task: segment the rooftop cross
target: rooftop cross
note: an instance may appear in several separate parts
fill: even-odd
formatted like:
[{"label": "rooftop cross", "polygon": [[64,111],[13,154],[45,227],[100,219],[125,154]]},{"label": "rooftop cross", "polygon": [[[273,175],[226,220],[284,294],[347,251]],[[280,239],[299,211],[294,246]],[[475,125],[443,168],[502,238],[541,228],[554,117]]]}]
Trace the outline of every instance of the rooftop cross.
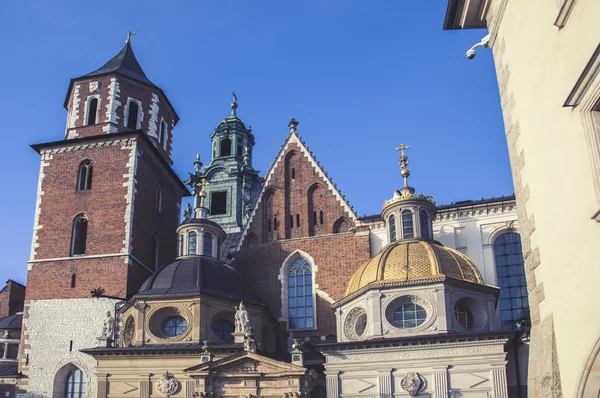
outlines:
[{"label": "rooftop cross", "polygon": [[408,183],[407,181],[409,174],[410,176],[410,172],[407,168],[408,163],[408,158],[405,154],[405,150],[409,150],[410,148],[411,147],[404,144],[402,142],[399,147],[394,150],[399,151],[401,151],[401,154],[399,162],[401,169],[401,173],[400,173],[404,180],[404,187],[408,187]]},{"label": "rooftop cross", "polygon": [[131,36],[139,34],[138,33],[138,31],[129,31],[127,37],[126,43],[130,43],[131,39]]},{"label": "rooftop cross", "polygon": [[230,106],[231,106],[232,110],[231,116],[236,116],[236,110],[238,106],[237,101],[238,100],[237,95],[235,91],[232,92],[233,98],[233,100]]},{"label": "rooftop cross", "polygon": [[204,207],[204,200],[207,196],[205,189],[205,187],[209,185],[209,184],[203,177],[200,182],[195,185],[200,188],[198,195],[200,199],[199,207]]}]

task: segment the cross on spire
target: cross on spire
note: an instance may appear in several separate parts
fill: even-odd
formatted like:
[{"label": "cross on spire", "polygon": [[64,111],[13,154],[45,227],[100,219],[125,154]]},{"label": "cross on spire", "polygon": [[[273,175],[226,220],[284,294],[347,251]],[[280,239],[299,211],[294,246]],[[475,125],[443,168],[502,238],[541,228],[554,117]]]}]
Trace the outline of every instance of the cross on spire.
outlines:
[{"label": "cross on spire", "polygon": [[232,91],[233,100],[232,101],[231,105],[232,111],[231,116],[236,116],[236,110],[238,106],[237,102],[238,98],[236,92],[237,91]]},{"label": "cross on spire", "polygon": [[404,180],[404,188],[408,187],[408,183],[407,181],[409,174],[410,176],[410,172],[407,168],[409,162],[408,161],[408,157],[406,156],[405,151],[410,149],[410,146],[404,145],[406,144],[401,143],[400,146],[395,149],[397,151],[401,151],[401,154],[399,162],[401,169],[401,173],[400,173]]}]

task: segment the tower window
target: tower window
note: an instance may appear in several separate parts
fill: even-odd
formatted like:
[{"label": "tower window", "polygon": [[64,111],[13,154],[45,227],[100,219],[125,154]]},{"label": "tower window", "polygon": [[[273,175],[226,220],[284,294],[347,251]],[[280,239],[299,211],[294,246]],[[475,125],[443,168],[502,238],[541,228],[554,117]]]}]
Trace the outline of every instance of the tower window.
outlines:
[{"label": "tower window", "polygon": [[72,274],[71,279],[71,288],[75,288],[76,286],[76,274]]},{"label": "tower window", "polygon": [[231,140],[227,138],[221,140],[221,157],[228,156],[232,155],[231,154]]},{"label": "tower window", "polygon": [[296,226],[297,228],[300,227],[300,218],[299,214],[296,214]]},{"label": "tower window", "polygon": [[293,217],[294,216],[290,214],[289,216],[290,228],[293,228],[294,221]]},{"label": "tower window", "polygon": [[203,236],[203,255],[206,256],[212,256],[212,244],[213,238],[212,234],[208,233],[204,233]]},{"label": "tower window", "polygon": [[414,237],[414,233],[413,222],[412,212],[408,210],[404,210],[402,213],[403,238],[406,239],[412,238]]},{"label": "tower window", "polygon": [[163,196],[162,187],[159,185],[158,184],[156,191],[155,206],[158,213],[159,211],[159,214],[162,210],[162,206]]},{"label": "tower window", "polygon": [[157,269],[159,264],[159,240],[157,235],[156,234],[153,236],[152,243],[152,265],[153,269]]},{"label": "tower window", "polygon": [[160,145],[160,146],[164,148],[166,139],[167,131],[167,124],[163,119],[160,124],[159,134],[158,141]]},{"label": "tower window", "polygon": [[391,215],[388,220],[388,225],[390,238],[390,242],[392,242],[396,241],[397,238],[396,233],[396,227],[395,216],[393,215]]},{"label": "tower window", "polygon": [[78,174],[77,185],[77,190],[80,191],[88,190],[92,188],[93,163],[89,160],[86,159],[80,163]]},{"label": "tower window", "polygon": [[494,251],[496,271],[498,280],[498,286],[500,286],[500,304],[502,329],[513,329],[516,323],[525,320],[529,321],[530,315],[524,264],[523,259],[520,235],[514,232],[508,232],[499,236],[494,242]]},{"label": "tower window", "polygon": [[194,255],[196,254],[197,236],[196,232],[189,232],[188,235],[188,255]]},{"label": "tower window", "polygon": [[324,221],[324,214],[322,210],[321,210],[319,214],[319,220],[321,225],[323,225]]},{"label": "tower window", "polygon": [[71,255],[80,255],[85,254],[86,250],[87,231],[88,223],[87,219],[84,215],[80,215],[75,218],[73,223],[72,244]]},{"label": "tower window", "polygon": [[129,104],[128,109],[127,128],[130,129],[137,129],[138,119],[139,107],[138,103],[134,101],[130,101]]},{"label": "tower window", "polygon": [[237,156],[241,156],[240,157],[243,155],[243,147],[242,142],[238,142],[237,149]]},{"label": "tower window", "polygon": [[293,168],[292,167],[291,172],[292,179],[295,179],[296,177],[295,168]]},{"label": "tower window", "polygon": [[227,191],[223,191],[219,192],[211,192],[211,215],[216,215],[227,214]]},{"label": "tower window", "polygon": [[96,123],[96,117],[98,106],[98,99],[96,98],[91,98],[88,103],[87,118],[86,125],[92,125]]},{"label": "tower window", "polygon": [[421,238],[430,238],[429,227],[428,214],[426,211],[422,210],[419,213],[420,219]]},{"label": "tower window", "polygon": [[278,228],[278,222],[276,217],[274,217],[273,222],[274,231],[275,230],[279,229]]},{"label": "tower window", "polygon": [[270,218],[268,221],[268,232],[271,232],[272,228],[272,221]]}]

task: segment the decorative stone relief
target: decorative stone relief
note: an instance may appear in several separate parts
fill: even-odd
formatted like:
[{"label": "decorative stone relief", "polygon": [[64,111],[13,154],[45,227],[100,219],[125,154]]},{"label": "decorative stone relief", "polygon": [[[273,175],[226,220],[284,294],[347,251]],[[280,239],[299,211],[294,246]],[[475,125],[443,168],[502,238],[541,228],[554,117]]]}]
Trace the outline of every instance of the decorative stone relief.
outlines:
[{"label": "decorative stone relief", "polygon": [[422,391],[424,387],[425,381],[422,376],[415,372],[409,372],[401,381],[401,387],[406,391],[412,396],[416,395],[421,391]]},{"label": "decorative stone relief", "polygon": [[174,394],[178,391],[180,384],[178,380],[171,374],[167,370],[163,375],[161,379],[157,383],[157,387],[158,391],[162,393],[168,397]]},{"label": "decorative stone relief", "polygon": [[364,333],[364,331],[359,335],[356,330],[356,323],[358,319],[361,315],[365,314],[365,310],[360,307],[354,307],[349,313],[346,317],[344,325],[344,333],[345,337],[349,340],[358,340]]},{"label": "decorative stone relief", "polygon": [[98,90],[99,86],[99,85],[98,81],[94,81],[89,83],[89,88],[90,92],[94,92],[94,91]]},{"label": "decorative stone relief", "polygon": [[123,344],[126,348],[127,347],[132,345],[134,341],[135,329],[135,322],[133,316],[129,316],[126,321],[125,324],[123,332]]}]

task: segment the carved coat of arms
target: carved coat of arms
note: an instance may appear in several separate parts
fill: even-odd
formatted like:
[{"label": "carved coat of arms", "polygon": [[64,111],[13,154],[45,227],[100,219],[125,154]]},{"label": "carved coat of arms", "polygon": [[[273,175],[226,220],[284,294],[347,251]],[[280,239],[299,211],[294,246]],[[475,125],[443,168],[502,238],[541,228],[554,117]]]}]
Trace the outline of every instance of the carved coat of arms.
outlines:
[{"label": "carved coat of arms", "polygon": [[416,395],[423,389],[424,385],[424,379],[417,373],[413,372],[409,372],[401,381],[401,387],[406,391],[412,396]]},{"label": "carved coat of arms", "polygon": [[158,391],[168,396],[174,394],[178,391],[179,387],[179,381],[175,377],[175,376],[168,372],[165,372],[162,377],[157,383],[157,387]]}]

